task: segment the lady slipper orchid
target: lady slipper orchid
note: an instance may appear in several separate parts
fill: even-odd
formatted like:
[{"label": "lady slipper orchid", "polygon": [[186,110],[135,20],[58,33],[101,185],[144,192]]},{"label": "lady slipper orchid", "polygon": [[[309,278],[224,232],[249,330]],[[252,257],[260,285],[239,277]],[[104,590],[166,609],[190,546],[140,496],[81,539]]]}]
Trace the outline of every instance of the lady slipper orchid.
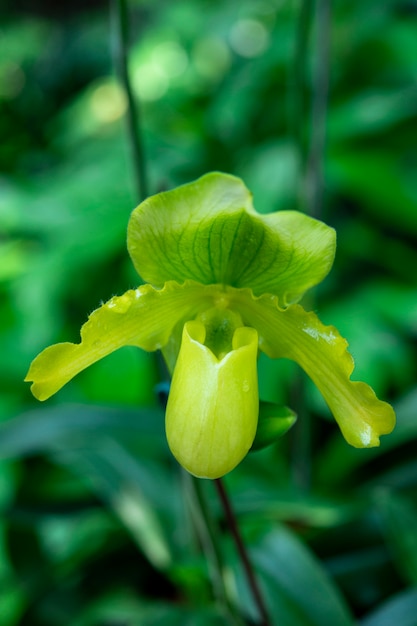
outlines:
[{"label": "lady slipper orchid", "polygon": [[324,326],[313,312],[307,312],[297,303],[306,291],[324,279],[332,267],[336,247],[334,230],[323,223],[296,211],[284,211],[263,215],[254,210],[250,193],[239,178],[220,173],[210,173],[194,182],[148,198],[133,211],[128,225],[128,249],[136,270],[147,284],[112,299],[93,312],[81,330],[81,344],[63,343],[48,347],[34,359],[26,379],[33,382],[32,393],[40,400],[46,400],[82,370],[122,346],[131,345],[150,351],[161,349],[173,376],[166,411],[166,434],[171,451],[184,468],[198,477],[217,478],[232,470],[245,456],[251,447],[256,433],[259,407],[257,373],[258,349],[271,358],[287,358],[296,361],[310,377],[323,395],[348,443],[356,447],[378,446],[380,435],[390,433],[396,421],[391,405],[379,400],[367,384],[350,380],[354,365],[345,341],[334,327]]}]

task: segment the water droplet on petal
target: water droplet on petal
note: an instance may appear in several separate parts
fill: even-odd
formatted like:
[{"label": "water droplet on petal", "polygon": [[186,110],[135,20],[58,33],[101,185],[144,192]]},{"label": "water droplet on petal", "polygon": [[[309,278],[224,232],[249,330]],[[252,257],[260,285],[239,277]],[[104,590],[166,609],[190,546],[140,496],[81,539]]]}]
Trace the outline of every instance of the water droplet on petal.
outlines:
[{"label": "water droplet on petal", "polygon": [[123,295],[118,297],[114,297],[107,303],[107,307],[113,311],[113,312],[123,314],[127,312],[131,305],[131,299],[127,293]]}]

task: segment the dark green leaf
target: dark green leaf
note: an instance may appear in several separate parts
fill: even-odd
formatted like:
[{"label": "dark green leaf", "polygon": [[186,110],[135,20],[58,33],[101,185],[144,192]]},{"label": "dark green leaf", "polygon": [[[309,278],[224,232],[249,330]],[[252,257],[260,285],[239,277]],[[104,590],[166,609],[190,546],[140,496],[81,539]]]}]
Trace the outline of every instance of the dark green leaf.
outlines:
[{"label": "dark green leaf", "polygon": [[0,458],[10,458],[34,454],[59,447],[70,447],[75,444],[91,444],[99,437],[121,437],[130,440],[137,438],[145,449],[149,446],[160,448],[159,441],[165,446],[165,441],[163,429],[163,413],[155,409],[123,409],[82,405],[57,405],[48,408],[44,407],[30,411],[0,425]]},{"label": "dark green leaf", "polygon": [[[354,622],[349,610],[339,592],[314,555],[288,530],[283,527],[276,527],[273,531],[269,532],[252,551],[253,562],[263,582],[273,622],[282,626],[353,626]],[[254,608],[249,605],[248,609],[254,615]]]},{"label": "dark green leaf", "polygon": [[417,509],[414,503],[410,500],[402,496],[386,491],[377,493],[376,502],[382,518],[383,528],[386,535],[388,544],[398,569],[407,582],[417,585]]},{"label": "dark green leaf", "polygon": [[369,615],[360,621],[360,626],[391,626],[395,625],[402,626],[417,626],[417,590],[413,589],[408,590],[396,595],[379,607]]}]

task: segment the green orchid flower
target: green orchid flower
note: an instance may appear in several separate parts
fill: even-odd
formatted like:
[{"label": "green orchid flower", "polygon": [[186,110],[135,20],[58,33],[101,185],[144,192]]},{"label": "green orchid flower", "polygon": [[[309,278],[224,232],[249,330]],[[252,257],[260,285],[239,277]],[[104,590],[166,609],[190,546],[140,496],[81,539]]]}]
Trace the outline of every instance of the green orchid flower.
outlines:
[{"label": "green orchid flower", "polygon": [[194,182],[148,198],[133,211],[128,225],[128,249],[136,270],[147,284],[112,299],[93,312],[81,330],[81,344],[63,343],[47,347],[32,363],[26,379],[33,382],[32,393],[40,400],[47,399],[85,368],[122,346],[136,346],[148,351],[162,350],[173,377],[166,410],[166,435],[172,453],[184,468],[198,477],[217,478],[232,470],[246,455],[253,443],[257,429],[259,406],[257,374],[257,358],[259,349],[269,357],[293,359],[302,367],[322,393],[348,443],[356,447],[378,446],[380,435],[390,433],[396,423],[392,406],[379,400],[367,384],[350,380],[354,365],[345,340],[333,326],[324,326],[313,312],[307,312],[297,303],[306,291],[324,279],[333,264],[336,243],[334,229],[297,211],[284,211],[263,215],[254,210],[250,193],[239,178],[220,173],[210,173]]}]

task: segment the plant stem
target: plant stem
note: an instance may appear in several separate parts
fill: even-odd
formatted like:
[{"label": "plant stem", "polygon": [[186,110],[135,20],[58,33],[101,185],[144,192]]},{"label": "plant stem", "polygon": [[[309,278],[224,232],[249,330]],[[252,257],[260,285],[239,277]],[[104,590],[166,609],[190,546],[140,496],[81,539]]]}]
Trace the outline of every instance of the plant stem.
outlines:
[{"label": "plant stem", "polygon": [[305,196],[304,185],[305,166],[308,153],[308,147],[305,134],[305,124],[307,107],[306,100],[306,84],[308,47],[313,11],[313,0],[301,0],[300,8],[296,25],[294,54],[289,83],[289,122],[290,132],[297,155],[297,174],[295,184],[297,192],[297,209],[304,211]]},{"label": "plant stem", "polygon": [[129,74],[128,65],[129,27],[129,23],[127,7],[127,0],[112,0],[112,5],[114,41],[114,59],[117,73],[121,84],[124,90],[127,101],[127,116],[128,132],[132,155],[137,192],[139,202],[143,201],[148,195],[147,175],[140,121],[139,108],[134,97]]},{"label": "plant stem", "polygon": [[225,514],[229,529],[234,541],[245,572],[249,586],[252,592],[253,598],[257,607],[262,620],[261,626],[271,626],[267,609],[257,580],[246,550],[231,503],[225,488],[223,481],[219,478],[214,481],[218,494],[220,500]]},{"label": "plant stem", "polygon": [[317,0],[316,13],[316,61],[313,76],[313,80],[310,151],[306,174],[306,201],[308,214],[320,219],[324,182],[323,170],[325,147],[328,92],[329,83],[331,6],[331,0]]},{"label": "plant stem", "polygon": [[308,492],[311,486],[312,464],[312,418],[307,401],[306,394],[306,380],[304,372],[298,371],[294,373],[290,393],[291,400],[290,404],[296,414],[301,416],[301,419],[297,421],[292,431],[292,477],[295,485],[304,492]]},{"label": "plant stem", "polygon": [[[297,189],[299,209],[311,216],[320,219],[324,184],[323,176],[329,73],[330,30],[331,18],[330,0],[315,0],[315,13],[313,13],[313,0],[303,0],[298,18],[297,39],[294,62],[294,90],[301,92],[293,95],[294,108],[293,127],[293,136],[299,156],[299,170]],[[293,444],[293,477],[296,484],[303,490],[309,490],[311,483],[312,435],[312,419],[306,399],[306,378],[301,372],[294,380],[291,405],[301,418],[293,430],[292,438]],[[308,116],[303,95],[306,89],[306,82],[308,50],[307,41],[313,19],[315,28],[312,54],[314,58],[311,100],[311,112]],[[305,127],[305,120],[311,118],[306,139],[302,133],[301,128]],[[308,308],[314,308],[313,295],[307,294]]]},{"label": "plant stem", "polygon": [[236,626],[243,626],[243,621],[230,600],[224,578],[224,568],[221,550],[219,545],[218,538],[219,534],[207,503],[201,479],[196,478],[184,471],[183,474],[185,486],[185,490],[190,496],[189,500],[198,536],[202,545],[209,564],[214,592],[216,597],[223,608],[228,619],[231,625]]},{"label": "plant stem", "polygon": [[[296,25],[294,54],[292,68],[292,80],[290,84],[290,128],[295,150],[297,155],[297,171],[295,185],[296,208],[300,211],[308,213],[306,184],[307,180],[307,166],[309,155],[309,130],[305,121],[309,119],[307,96],[309,46],[314,10],[314,0],[300,0],[299,10]],[[295,484],[303,490],[308,490],[310,485],[311,467],[311,418],[306,399],[306,381],[301,372],[297,372],[294,376],[290,391],[291,405],[300,418],[292,429],[291,438],[292,476]]]}]

